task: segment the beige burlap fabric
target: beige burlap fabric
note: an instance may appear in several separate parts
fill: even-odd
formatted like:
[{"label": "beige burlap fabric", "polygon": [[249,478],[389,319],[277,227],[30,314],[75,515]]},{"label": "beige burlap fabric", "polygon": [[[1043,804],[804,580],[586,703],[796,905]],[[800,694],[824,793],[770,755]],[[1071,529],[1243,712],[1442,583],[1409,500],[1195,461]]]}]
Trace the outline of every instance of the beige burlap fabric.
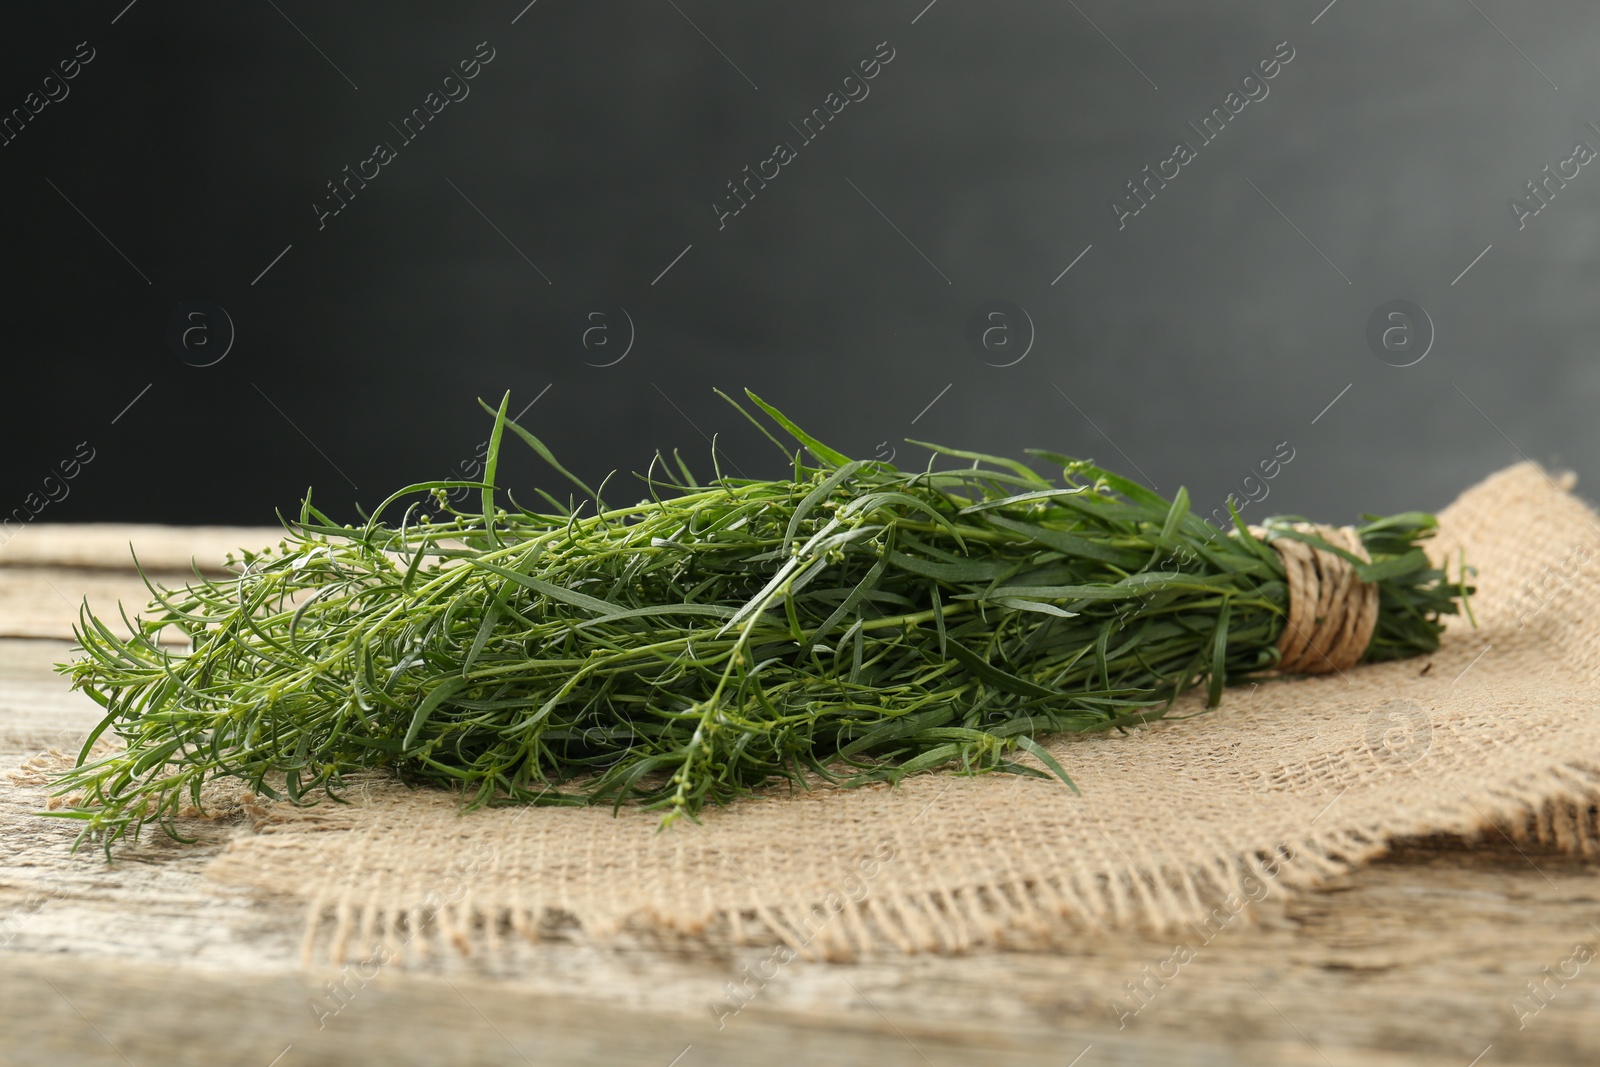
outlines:
[{"label": "beige burlap fabric", "polygon": [[1465,551],[1478,570],[1477,629],[1454,622],[1438,655],[1233,688],[1219,710],[1118,735],[1059,739],[1050,748],[1083,789],[1079,798],[1059,782],[1004,776],[921,775],[895,788],[776,790],[657,834],[655,815],[636,810],[504,809],[461,814],[453,797],[373,779],[350,792],[351,804],[265,810],[213,865],[216,878],[305,899],[308,957],[357,958],[375,950],[447,945],[493,956],[511,937],[667,937],[693,947],[762,942],[818,957],[1057,944],[1083,926],[1204,924],[1275,891],[1308,886],[1381,853],[1393,838],[1437,832],[1496,832],[1588,851],[1600,845],[1595,805],[1600,789],[1600,583],[1589,562],[1600,540],[1596,516],[1532,464],[1489,477],[1444,512],[1436,552]]}]

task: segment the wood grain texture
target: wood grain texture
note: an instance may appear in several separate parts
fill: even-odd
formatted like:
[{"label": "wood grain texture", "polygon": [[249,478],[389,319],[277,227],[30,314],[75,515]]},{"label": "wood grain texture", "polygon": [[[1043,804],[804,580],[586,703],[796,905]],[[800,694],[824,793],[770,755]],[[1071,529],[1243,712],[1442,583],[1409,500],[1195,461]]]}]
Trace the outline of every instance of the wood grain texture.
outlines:
[{"label": "wood grain texture", "polygon": [[[308,1064],[570,1063],[727,1064],[758,1062],[999,1063],[1103,1063],[1468,1065],[1600,1063],[1600,964],[1578,961],[1577,946],[1600,952],[1600,861],[1518,849],[1501,837],[1412,841],[1322,891],[1268,901],[1218,928],[1173,936],[1088,935],[1064,952],[877,958],[850,964],[792,962],[761,982],[763,950],[693,958],[639,944],[602,948],[578,940],[524,945],[490,962],[450,953],[374,969],[299,970],[299,905],[215,884],[203,869],[239,824],[201,824],[199,844],[184,847],[153,836],[108,864],[98,852],[71,853],[72,825],[35,816],[40,794],[0,778],[0,1062],[26,1064]],[[0,770],[48,747],[71,748],[99,717],[93,702],[67,691],[49,666],[68,654],[65,642],[0,639]],[[0,632],[8,584],[51,581],[70,599],[92,587],[94,573],[47,559],[37,567],[0,568]],[[746,982],[749,1004],[732,1014],[727,982]],[[1528,997],[1527,982],[1543,983],[1544,1006]]]},{"label": "wood grain texture", "polygon": [[0,544],[0,637],[70,639],[84,599],[95,612],[115,617],[120,602],[133,615],[149,601],[148,592],[134,565],[135,556],[150,580],[171,587],[193,580],[193,567],[212,575],[224,573],[224,561],[230,552],[275,546],[284,534],[280,529],[260,527],[213,527],[187,528],[155,526],[31,524]]},{"label": "wood grain texture", "polygon": [[0,567],[52,567],[132,573],[132,553],[148,571],[188,573],[192,561],[208,572],[220,572],[227,554],[244,548],[255,550],[274,545],[285,535],[278,527],[176,527],[148,525],[35,523],[22,527],[0,546]]}]

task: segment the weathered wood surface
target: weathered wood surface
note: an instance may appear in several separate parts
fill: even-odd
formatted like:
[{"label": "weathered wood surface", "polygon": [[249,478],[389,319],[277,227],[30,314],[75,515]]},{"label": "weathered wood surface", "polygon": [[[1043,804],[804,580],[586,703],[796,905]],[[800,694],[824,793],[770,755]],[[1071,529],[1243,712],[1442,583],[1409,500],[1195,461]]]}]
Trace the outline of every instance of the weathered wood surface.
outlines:
[{"label": "weathered wood surface", "polygon": [[[1438,838],[1410,843],[1324,891],[1269,901],[1214,933],[1092,935],[1067,952],[883,958],[850,964],[789,963],[719,1028],[710,1004],[765,955],[757,950],[717,959],[572,943],[527,945],[492,969],[481,960],[446,955],[370,972],[299,969],[299,906],[206,880],[203,867],[239,827],[219,822],[193,847],[151,838],[108,865],[98,853],[70,855],[71,825],[34,817],[38,795],[0,779],[0,1062],[38,1064],[522,1064],[667,1064],[822,1063],[1333,1064],[1592,1064],[1600,1060],[1600,860],[1521,851],[1492,833],[1475,844]],[[19,632],[9,607],[23,601],[32,639],[0,639],[0,769],[48,747],[70,747],[97,718],[97,708],[51,673],[84,593],[143,601],[138,579],[113,569],[131,539],[167,547],[140,555],[168,575],[187,566],[185,535],[129,529],[78,531],[52,556],[50,528],[35,529],[28,558],[0,548],[0,634]],[[193,549],[218,556],[231,541],[224,537]],[[345,1003],[328,998],[327,981],[343,982]],[[270,531],[238,532],[253,547]],[[1527,982],[1539,983],[1545,1007],[1528,995]],[[1145,983],[1143,1007],[1125,985]]]},{"label": "weathered wood surface", "polygon": [[132,550],[136,550],[138,563],[150,577],[173,585],[191,577],[194,566],[206,573],[221,573],[226,555],[241,548],[256,550],[275,545],[283,537],[282,529],[214,527],[193,528],[141,527],[102,524],[66,525],[36,524],[23,527],[0,546],[0,637],[69,638],[81,604],[86,598],[95,612],[115,612],[119,600],[135,611],[147,602],[146,588],[136,572]]}]

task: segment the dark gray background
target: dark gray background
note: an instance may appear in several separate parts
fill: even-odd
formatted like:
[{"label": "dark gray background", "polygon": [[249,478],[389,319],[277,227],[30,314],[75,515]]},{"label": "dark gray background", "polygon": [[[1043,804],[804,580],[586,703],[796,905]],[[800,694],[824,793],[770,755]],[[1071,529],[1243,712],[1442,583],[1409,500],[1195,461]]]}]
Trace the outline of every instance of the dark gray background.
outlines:
[{"label": "dark gray background", "polygon": [[[1574,1],[1019,2],[735,4],[695,0],[348,3],[118,1],[19,7],[5,34],[0,109],[14,108],[84,39],[97,56],[0,154],[7,340],[0,512],[19,507],[84,439],[96,457],[39,519],[266,523],[315,484],[319,503],[344,517],[408,481],[444,476],[475,452],[488,427],[473,398],[539,399],[524,421],[584,477],[642,468],[655,448],[679,447],[700,468],[716,433],[728,470],[775,475],[782,459],[711,393],[751,387],[842,451],[922,463],[906,435],[1003,454],[1035,446],[1092,457],[1212,509],[1285,440],[1295,453],[1247,517],[1287,511],[1343,521],[1359,512],[1433,508],[1520,454],[1593,475],[1600,453],[1594,434],[1598,168],[1587,167],[1520,232],[1507,202],[1600,122],[1600,8]],[[1127,180],[1159,161],[1282,40],[1296,55],[1213,143],[1120,232],[1109,205]],[[744,212],[719,231],[712,203],[885,40],[896,58]],[[316,228],[324,183],[361,159],[482,40],[496,58],[342,214]],[[1379,361],[1363,338],[1369,313],[1394,297],[1425,307],[1438,332],[1427,358],[1403,369]],[[189,367],[167,342],[168,319],[185,299],[224,306],[238,333],[226,360]],[[968,317],[989,298],[1025,307],[1037,334],[1026,360],[989,366],[965,339]],[[627,359],[605,368],[580,343],[581,317],[597,307],[626,307],[637,336]],[[534,462],[517,461],[507,482],[555,484]]]}]

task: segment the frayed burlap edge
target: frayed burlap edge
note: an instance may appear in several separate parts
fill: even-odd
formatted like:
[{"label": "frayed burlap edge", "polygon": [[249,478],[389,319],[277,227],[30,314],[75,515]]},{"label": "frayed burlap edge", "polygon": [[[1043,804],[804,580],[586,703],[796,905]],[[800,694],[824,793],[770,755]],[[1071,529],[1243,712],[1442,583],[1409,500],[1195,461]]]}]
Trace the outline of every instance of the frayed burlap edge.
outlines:
[{"label": "frayed burlap edge", "polygon": [[[892,844],[863,859],[862,877],[815,901],[775,901],[745,906],[670,909],[647,905],[630,912],[540,901],[520,892],[508,899],[484,899],[472,884],[493,856],[463,857],[427,890],[409,893],[363,892],[355,882],[323,887],[308,903],[302,962],[423,959],[440,952],[495,958],[510,940],[627,944],[720,955],[740,946],[773,946],[789,958],[843,961],[900,953],[960,953],[983,949],[1044,950],[1069,946],[1082,932],[1139,929],[1155,935],[1188,927],[1213,932],[1266,898],[1314,889],[1385,854],[1400,839],[1443,834],[1470,839],[1501,836],[1520,847],[1551,848],[1586,856],[1600,855],[1600,763],[1562,762],[1459,798],[1412,819],[1392,819],[1280,840],[1273,849],[1211,857],[1207,862],[1107,869],[898,892],[871,892],[871,869],[902,858]],[[314,835],[352,832],[344,820],[305,820],[278,808],[255,823],[257,833]],[[242,871],[223,856],[211,871],[224,881],[258,882],[261,871]],[[269,854],[282,863],[301,850],[272,848]],[[305,841],[322,862],[331,862],[325,851]]]}]

